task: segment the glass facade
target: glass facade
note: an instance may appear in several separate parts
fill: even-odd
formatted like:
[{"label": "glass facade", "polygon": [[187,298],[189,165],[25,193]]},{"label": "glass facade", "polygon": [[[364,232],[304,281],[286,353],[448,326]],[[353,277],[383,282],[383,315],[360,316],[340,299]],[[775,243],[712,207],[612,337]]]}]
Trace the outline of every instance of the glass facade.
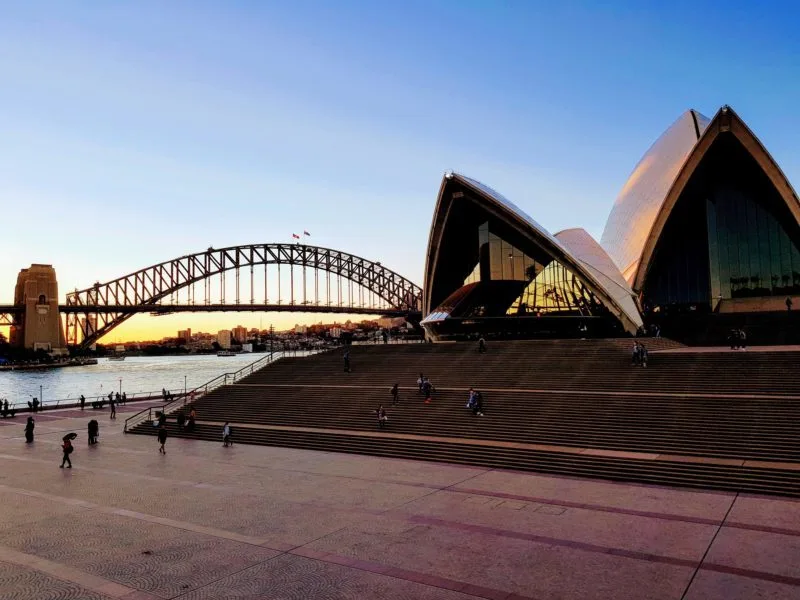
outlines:
[{"label": "glass facade", "polygon": [[777,217],[754,197],[740,190],[728,187],[717,190],[715,194],[707,200],[706,207],[709,237],[709,250],[711,270],[711,298],[730,298],[775,295],[785,295],[800,292],[800,251]]},{"label": "glass facade", "polygon": [[603,307],[594,296],[572,272],[558,262],[554,260],[538,273],[507,311],[508,315],[534,314],[538,315],[555,313],[566,314],[597,315]]},{"label": "glass facade", "polygon": [[716,141],[691,179],[672,212],[660,237],[645,282],[643,293],[645,306],[694,305],[698,308],[715,308],[719,301],[738,298],[796,294],[800,292],[800,255],[797,242],[800,237],[796,223],[777,191],[752,157],[732,136]]},{"label": "glass facade", "polygon": [[540,264],[517,248],[489,230],[488,220],[478,228],[479,260],[470,274],[464,281],[465,285],[482,281],[528,281],[545,266]]},{"label": "glass facade", "polygon": [[[509,307],[503,311],[505,315],[578,314],[590,315],[601,310],[602,306],[593,295],[570,270],[553,259],[545,264],[534,259],[490,230],[490,225],[488,221],[478,227],[479,261],[464,282],[464,286],[480,283],[499,282],[523,282],[527,284],[522,293],[516,296]],[[478,307],[467,309],[468,316],[490,316],[483,303]]]}]

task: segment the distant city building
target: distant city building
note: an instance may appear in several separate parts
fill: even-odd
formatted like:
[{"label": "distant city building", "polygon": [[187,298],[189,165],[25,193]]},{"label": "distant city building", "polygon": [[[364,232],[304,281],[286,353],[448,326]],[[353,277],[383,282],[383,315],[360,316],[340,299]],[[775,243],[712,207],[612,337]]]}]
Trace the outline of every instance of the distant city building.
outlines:
[{"label": "distant city building", "polygon": [[330,337],[337,338],[341,336],[342,332],[342,328],[338,326],[333,326],[335,327],[330,328],[329,333]]},{"label": "distant city building", "polygon": [[241,344],[246,342],[248,338],[248,332],[246,327],[240,325],[233,328],[231,334],[234,340]]},{"label": "distant city building", "polygon": [[403,326],[406,320],[402,317],[381,317],[377,322],[379,327],[385,329],[398,328]]},{"label": "distant city building", "polygon": [[229,349],[231,347],[232,339],[232,332],[229,330],[219,330],[217,336],[217,342],[221,348],[225,349]]},{"label": "distant city building", "polygon": [[308,332],[308,327],[304,325],[300,325],[296,324],[294,328],[294,333],[304,335]]},{"label": "distant city building", "polygon": [[192,335],[190,328],[183,330],[178,330],[177,335],[178,340],[182,340],[188,344],[191,340]]}]

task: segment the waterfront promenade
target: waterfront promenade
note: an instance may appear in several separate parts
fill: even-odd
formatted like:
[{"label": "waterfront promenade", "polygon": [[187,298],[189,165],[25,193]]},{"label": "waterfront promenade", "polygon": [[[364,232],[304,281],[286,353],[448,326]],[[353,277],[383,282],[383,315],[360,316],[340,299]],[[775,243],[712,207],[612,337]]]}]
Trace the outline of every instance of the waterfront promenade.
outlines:
[{"label": "waterfront promenade", "polygon": [[[154,438],[121,434],[124,417],[142,407],[121,407],[115,423],[102,412],[100,445],[86,447],[85,422],[98,411],[53,411],[37,416],[36,443],[24,445],[21,420],[0,422],[0,512],[0,597],[43,599],[237,599],[288,598],[554,599],[627,598],[718,600],[800,597],[800,502],[785,499],[552,477],[497,470],[280,448],[236,445],[227,449],[216,443],[170,438],[166,456],[159,455]],[[79,432],[72,470],[59,470],[61,436],[72,430]]]}]

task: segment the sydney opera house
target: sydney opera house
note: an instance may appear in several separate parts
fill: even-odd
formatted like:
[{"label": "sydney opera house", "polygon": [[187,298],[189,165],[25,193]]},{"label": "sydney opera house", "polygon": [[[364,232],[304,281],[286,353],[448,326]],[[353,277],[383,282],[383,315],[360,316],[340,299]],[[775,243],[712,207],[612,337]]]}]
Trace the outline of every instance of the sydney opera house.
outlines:
[{"label": "sydney opera house", "polygon": [[639,162],[614,203],[599,243],[582,228],[568,229],[551,234],[515,204],[487,186],[461,174],[447,173],[442,181],[430,231],[426,260],[422,323],[431,338],[444,339],[478,334],[516,337],[632,334],[665,315],[742,314],[786,310],[786,298],[800,293],[800,202],[785,176],[755,135],[731,108],[723,106],[711,120],[693,110],[687,111],[660,136]]}]

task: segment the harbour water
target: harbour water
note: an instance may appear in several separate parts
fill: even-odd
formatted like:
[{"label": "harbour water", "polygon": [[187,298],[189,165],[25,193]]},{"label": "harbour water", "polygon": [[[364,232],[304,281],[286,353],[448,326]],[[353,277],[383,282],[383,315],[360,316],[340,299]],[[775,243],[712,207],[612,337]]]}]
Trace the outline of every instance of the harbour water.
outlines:
[{"label": "harbour water", "polygon": [[26,403],[34,397],[39,397],[47,404],[60,400],[78,397],[82,394],[89,398],[123,390],[130,396],[141,392],[158,391],[165,388],[176,393],[182,391],[185,384],[189,390],[225,373],[235,371],[258,360],[267,354],[248,353],[225,357],[209,355],[139,357],[128,357],[123,361],[111,361],[102,357],[96,365],[36,370],[5,371],[0,373],[0,399],[8,399],[9,403]]}]

